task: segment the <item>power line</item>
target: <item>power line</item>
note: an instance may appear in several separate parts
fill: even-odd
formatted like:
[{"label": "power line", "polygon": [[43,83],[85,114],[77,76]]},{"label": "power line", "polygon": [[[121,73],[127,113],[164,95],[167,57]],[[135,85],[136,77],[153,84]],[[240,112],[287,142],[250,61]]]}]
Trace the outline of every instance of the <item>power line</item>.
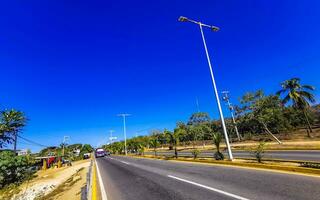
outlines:
[{"label": "power line", "polygon": [[32,144],[43,147],[47,147],[45,148],[50,147],[33,141],[29,139],[23,137],[19,135],[17,135],[18,137]]}]

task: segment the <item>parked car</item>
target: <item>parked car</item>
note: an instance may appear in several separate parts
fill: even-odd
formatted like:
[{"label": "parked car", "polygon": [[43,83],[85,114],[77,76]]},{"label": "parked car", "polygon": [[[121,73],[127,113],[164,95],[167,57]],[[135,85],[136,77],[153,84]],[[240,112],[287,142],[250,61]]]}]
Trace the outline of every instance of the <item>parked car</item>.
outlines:
[{"label": "parked car", "polygon": [[89,159],[90,157],[90,153],[86,153],[83,155],[83,159]]},{"label": "parked car", "polygon": [[95,152],[95,156],[96,158],[100,157],[104,157],[106,154],[105,150],[101,148],[97,148]]}]

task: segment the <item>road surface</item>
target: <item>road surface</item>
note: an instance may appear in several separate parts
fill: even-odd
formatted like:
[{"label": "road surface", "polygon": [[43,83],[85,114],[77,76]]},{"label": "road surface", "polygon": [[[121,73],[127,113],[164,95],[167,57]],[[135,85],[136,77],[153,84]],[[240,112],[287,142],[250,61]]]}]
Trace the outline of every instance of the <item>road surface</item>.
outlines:
[{"label": "road surface", "polygon": [[146,159],[117,156],[110,156],[96,159],[101,177],[103,187],[106,192],[108,200],[164,200],[171,199],[180,200],[184,199],[193,200],[208,200],[212,199],[221,200],[244,200],[248,199],[265,200],[316,200],[320,199],[320,178],[316,177],[249,169],[233,167],[219,166],[160,160]]},{"label": "road surface", "polygon": [[[292,160],[311,161],[320,162],[320,151],[318,150],[308,150],[310,151],[302,150],[280,150],[278,151],[266,151],[264,155],[264,158],[277,159]],[[237,151],[233,150],[233,156],[236,158],[254,158],[253,154],[247,151]],[[204,151],[198,156],[201,157],[213,157],[213,151]],[[178,152],[178,155],[191,157],[192,156],[191,152],[187,152],[185,151],[183,152]],[[174,151],[169,151],[165,152],[159,152],[156,154],[161,155],[174,155]],[[154,152],[147,152],[144,154],[153,155],[154,155]],[[224,152],[224,153],[226,157],[228,156],[226,152]]]}]

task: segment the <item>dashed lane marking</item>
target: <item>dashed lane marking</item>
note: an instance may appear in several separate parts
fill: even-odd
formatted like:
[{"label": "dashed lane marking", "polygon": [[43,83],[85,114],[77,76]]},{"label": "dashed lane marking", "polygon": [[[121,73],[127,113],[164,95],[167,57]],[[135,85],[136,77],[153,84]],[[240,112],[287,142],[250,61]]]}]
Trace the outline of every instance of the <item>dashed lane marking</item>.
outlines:
[{"label": "dashed lane marking", "polygon": [[174,176],[170,175],[166,175],[170,178],[171,178],[184,182],[200,187],[216,192],[227,196],[232,197],[239,200],[250,200],[248,199],[243,197],[227,192],[225,192],[225,191],[214,188],[204,185],[191,181],[184,179]]}]

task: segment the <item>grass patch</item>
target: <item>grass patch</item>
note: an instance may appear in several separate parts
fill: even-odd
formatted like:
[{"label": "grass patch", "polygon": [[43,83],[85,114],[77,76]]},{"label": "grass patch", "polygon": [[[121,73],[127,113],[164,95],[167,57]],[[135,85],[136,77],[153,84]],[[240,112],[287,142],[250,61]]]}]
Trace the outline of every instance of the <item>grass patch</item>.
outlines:
[{"label": "grass patch", "polygon": [[302,167],[311,168],[320,169],[320,163],[316,163],[306,162],[302,162],[304,163],[300,163],[301,168]]},{"label": "grass patch", "polygon": [[0,190],[0,199],[11,199],[14,195],[19,193],[21,190],[19,186],[19,184],[11,184],[6,186]]}]

